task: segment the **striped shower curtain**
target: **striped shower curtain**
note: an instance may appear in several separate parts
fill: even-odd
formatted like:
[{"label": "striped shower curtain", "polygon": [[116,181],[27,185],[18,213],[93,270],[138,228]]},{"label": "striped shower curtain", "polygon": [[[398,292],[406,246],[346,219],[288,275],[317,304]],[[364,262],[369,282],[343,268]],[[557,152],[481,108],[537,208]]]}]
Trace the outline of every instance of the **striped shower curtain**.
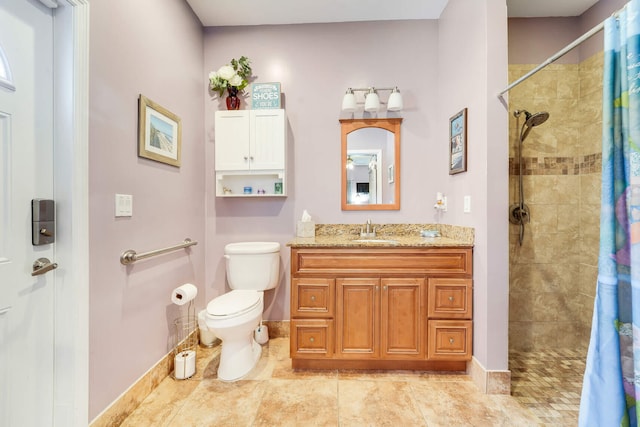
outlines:
[{"label": "striped shower curtain", "polygon": [[617,16],[608,18],[605,23],[603,114],[602,191],[600,230],[600,244],[597,286],[591,334],[583,385],[579,419],[579,426],[638,426],[638,399],[640,388],[640,81],[640,0],[631,0]]}]

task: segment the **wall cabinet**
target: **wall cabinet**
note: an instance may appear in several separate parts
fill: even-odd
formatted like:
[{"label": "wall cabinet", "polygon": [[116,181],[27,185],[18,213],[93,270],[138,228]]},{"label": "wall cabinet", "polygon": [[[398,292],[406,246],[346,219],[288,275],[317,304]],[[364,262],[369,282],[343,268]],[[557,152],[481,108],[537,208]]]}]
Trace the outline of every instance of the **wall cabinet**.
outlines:
[{"label": "wall cabinet", "polygon": [[[216,195],[229,197],[286,196],[286,117],[283,109],[272,110],[239,110],[219,111],[215,112],[215,143]],[[251,193],[245,193],[245,187],[251,187]],[[276,192],[276,182],[280,187]]]},{"label": "wall cabinet", "polygon": [[472,354],[472,248],[349,249],[339,248],[329,249],[291,248],[291,354],[293,368],[323,368],[464,370]]}]

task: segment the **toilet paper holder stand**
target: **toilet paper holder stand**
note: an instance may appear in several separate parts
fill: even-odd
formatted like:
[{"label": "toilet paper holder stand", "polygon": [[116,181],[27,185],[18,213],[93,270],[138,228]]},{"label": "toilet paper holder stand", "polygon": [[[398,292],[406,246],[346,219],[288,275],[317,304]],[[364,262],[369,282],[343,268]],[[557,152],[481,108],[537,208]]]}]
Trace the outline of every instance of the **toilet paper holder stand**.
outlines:
[{"label": "toilet paper holder stand", "polygon": [[196,362],[198,338],[197,332],[198,328],[193,301],[188,302],[187,314],[179,317],[174,320],[175,333],[174,362],[173,378],[177,380],[182,380],[190,378],[196,373]]}]

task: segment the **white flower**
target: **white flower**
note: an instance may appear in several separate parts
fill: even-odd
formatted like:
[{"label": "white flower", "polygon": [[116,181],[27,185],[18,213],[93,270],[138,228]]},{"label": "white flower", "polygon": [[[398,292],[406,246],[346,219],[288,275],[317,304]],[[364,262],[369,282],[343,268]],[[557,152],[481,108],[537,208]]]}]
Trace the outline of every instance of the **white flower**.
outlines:
[{"label": "white flower", "polygon": [[211,71],[209,74],[209,80],[213,80],[217,78],[217,73],[215,71]]},{"label": "white flower", "polygon": [[236,71],[229,65],[224,65],[218,70],[217,74],[221,79],[228,80],[232,78],[236,73]]},{"label": "white flower", "polygon": [[237,74],[234,74],[228,81],[230,86],[239,86],[243,83],[243,79]]}]

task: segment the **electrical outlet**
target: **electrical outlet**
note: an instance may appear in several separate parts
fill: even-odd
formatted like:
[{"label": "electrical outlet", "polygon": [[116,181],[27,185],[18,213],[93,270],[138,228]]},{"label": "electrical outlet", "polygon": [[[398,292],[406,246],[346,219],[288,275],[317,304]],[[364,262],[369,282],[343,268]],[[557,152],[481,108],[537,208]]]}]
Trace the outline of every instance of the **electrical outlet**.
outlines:
[{"label": "electrical outlet", "polygon": [[467,195],[465,196],[464,197],[464,204],[463,209],[464,213],[470,213],[471,211],[471,196]]}]

